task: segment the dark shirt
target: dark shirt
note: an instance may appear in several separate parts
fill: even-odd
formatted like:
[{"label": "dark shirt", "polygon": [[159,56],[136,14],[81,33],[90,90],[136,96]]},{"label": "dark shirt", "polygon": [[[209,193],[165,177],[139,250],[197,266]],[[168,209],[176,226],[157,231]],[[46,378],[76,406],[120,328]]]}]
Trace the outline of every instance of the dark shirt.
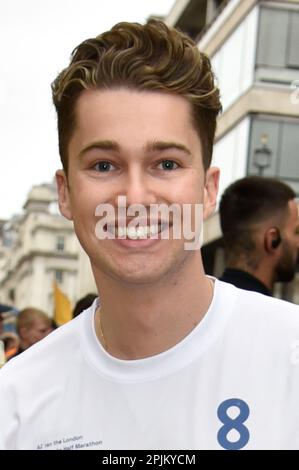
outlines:
[{"label": "dark shirt", "polygon": [[247,272],[238,269],[226,268],[224,272],[220,278],[220,280],[234,285],[239,288],[247,290],[261,293],[265,295],[272,296],[272,292],[260,281],[256,278]]}]

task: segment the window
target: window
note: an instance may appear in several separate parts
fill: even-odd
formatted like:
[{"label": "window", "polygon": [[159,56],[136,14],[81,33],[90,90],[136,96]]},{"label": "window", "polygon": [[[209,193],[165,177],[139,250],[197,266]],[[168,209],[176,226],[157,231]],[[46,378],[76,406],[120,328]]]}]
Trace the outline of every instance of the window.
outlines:
[{"label": "window", "polygon": [[257,64],[261,66],[284,67],[286,60],[286,51],[288,24],[288,16],[289,12],[285,10],[272,10],[268,8],[261,8],[260,15],[259,30],[257,56]]},{"label": "window", "polygon": [[299,168],[298,145],[298,138],[299,124],[291,123],[281,123],[281,152],[282,154],[280,160],[279,159],[278,173],[282,178],[288,178],[292,179],[295,175],[299,180]]},{"label": "window", "polygon": [[63,270],[59,269],[55,270],[55,277],[56,281],[60,284],[63,282]]},{"label": "window", "polygon": [[56,250],[59,252],[63,252],[65,249],[65,238],[62,236],[58,236],[56,240]]},{"label": "window", "polygon": [[11,288],[13,289],[9,289],[9,297],[10,301],[14,302],[15,300],[15,289]]},{"label": "window", "polygon": [[291,67],[299,68],[299,13],[292,13],[294,14],[290,15],[289,22],[289,42],[287,64],[290,68]]},{"label": "window", "polygon": [[299,119],[280,119],[277,117],[253,117],[251,123],[251,133],[249,150],[248,169],[248,174],[258,174],[258,170],[254,164],[256,151],[261,145],[261,137],[267,135],[267,147],[271,153],[268,167],[264,169],[263,176],[279,178],[283,180],[293,188],[298,195],[299,193],[299,175],[298,152],[298,141]]},{"label": "window", "polygon": [[260,13],[257,52],[257,57],[256,62],[258,67],[287,68],[299,68],[299,13],[293,10],[261,8]]}]

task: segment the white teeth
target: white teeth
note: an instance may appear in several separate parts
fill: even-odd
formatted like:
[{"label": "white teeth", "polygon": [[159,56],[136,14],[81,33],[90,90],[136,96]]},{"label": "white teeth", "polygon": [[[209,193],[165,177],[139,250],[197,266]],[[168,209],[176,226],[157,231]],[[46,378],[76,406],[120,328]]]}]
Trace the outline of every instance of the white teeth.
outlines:
[{"label": "white teeth", "polygon": [[159,226],[157,225],[151,225],[150,228],[150,234],[152,235],[156,235],[159,231]]},{"label": "white teeth", "polygon": [[130,228],[120,226],[116,229],[115,233],[116,237],[124,237],[132,239],[144,239],[150,236],[156,235],[159,231],[159,226],[160,225],[156,224],[154,225],[137,227],[128,227]]},{"label": "white teeth", "polygon": [[136,230],[134,227],[131,227],[127,229],[127,234],[128,238],[135,239],[139,236],[139,229]]},{"label": "white teeth", "polygon": [[124,237],[126,234],[126,228],[124,227],[118,227],[118,229],[116,229],[116,234],[117,236],[117,232],[119,236]]}]

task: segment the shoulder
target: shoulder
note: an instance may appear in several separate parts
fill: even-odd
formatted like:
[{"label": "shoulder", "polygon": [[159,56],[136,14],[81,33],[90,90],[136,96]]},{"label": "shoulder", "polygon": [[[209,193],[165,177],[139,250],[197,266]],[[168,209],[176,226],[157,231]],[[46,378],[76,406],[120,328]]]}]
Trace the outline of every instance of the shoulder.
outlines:
[{"label": "shoulder", "polygon": [[80,349],[80,327],[85,315],[89,313],[87,311],[81,316],[77,317],[66,324],[58,328],[42,340],[32,346],[17,356],[11,359],[0,371],[0,389],[2,384],[7,385],[11,383],[25,384],[31,380],[41,380],[39,378],[52,371],[57,375],[64,369],[74,356]]},{"label": "shoulder", "polygon": [[226,298],[229,302],[229,298],[234,304],[234,319],[239,317],[245,325],[249,321],[254,324],[261,326],[264,324],[268,329],[277,328],[282,330],[297,331],[299,335],[299,306],[290,302],[261,294],[256,292],[244,290],[227,283],[221,281],[217,281],[218,287],[222,294],[223,299]]},{"label": "shoulder", "polygon": [[226,352],[232,364],[240,362],[254,369],[255,373],[267,378],[277,376],[284,380],[287,374],[289,379],[284,384],[295,384],[294,389],[298,394],[299,386],[299,306],[295,304],[254,292],[240,289],[234,286],[219,281],[220,297],[223,301],[218,304],[218,319],[230,308],[230,314],[224,330],[223,337],[225,341]]}]

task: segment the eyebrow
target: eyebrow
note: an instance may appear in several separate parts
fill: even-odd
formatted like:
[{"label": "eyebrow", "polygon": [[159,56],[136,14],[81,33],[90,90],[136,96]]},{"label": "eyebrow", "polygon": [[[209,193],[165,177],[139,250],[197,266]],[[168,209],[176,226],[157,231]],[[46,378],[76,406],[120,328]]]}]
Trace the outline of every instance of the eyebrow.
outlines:
[{"label": "eyebrow", "polygon": [[151,151],[153,152],[158,151],[177,150],[182,151],[187,154],[191,156],[191,153],[189,149],[184,145],[180,143],[169,141],[171,142],[159,141],[154,141],[154,142],[147,144],[146,149],[147,151]]},{"label": "eyebrow", "polygon": [[[172,150],[178,150],[183,152],[190,156],[191,154],[190,150],[183,144],[171,141],[155,141],[149,143],[145,146],[145,150],[151,152],[158,152]],[[89,151],[94,150],[102,150],[109,151],[120,152],[120,147],[118,143],[114,141],[108,140],[104,140],[102,141],[97,141],[89,144],[82,149],[79,154],[80,157]]]},{"label": "eyebrow", "polygon": [[82,149],[79,154],[80,157],[86,153],[91,150],[99,150],[114,151],[119,152],[120,148],[118,144],[114,141],[108,140],[104,140],[102,141],[97,141],[89,144]]}]

